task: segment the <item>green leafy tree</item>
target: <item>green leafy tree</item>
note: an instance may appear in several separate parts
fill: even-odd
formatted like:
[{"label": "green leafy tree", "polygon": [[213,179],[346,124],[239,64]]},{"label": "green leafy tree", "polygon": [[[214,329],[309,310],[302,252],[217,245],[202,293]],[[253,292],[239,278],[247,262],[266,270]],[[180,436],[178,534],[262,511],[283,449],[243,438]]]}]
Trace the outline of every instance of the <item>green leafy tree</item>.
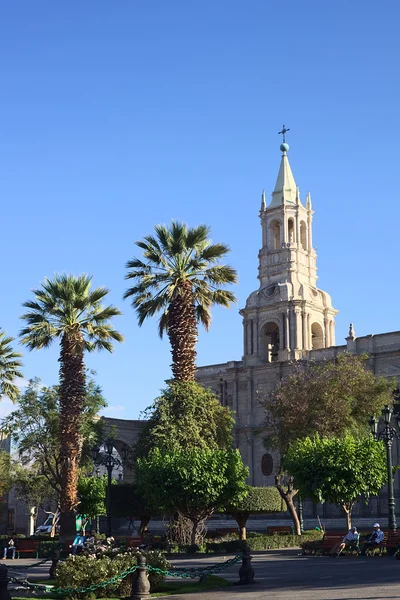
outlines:
[{"label": "green leafy tree", "polygon": [[4,331],[0,327],[0,399],[3,395],[14,401],[19,397],[19,389],[15,384],[15,379],[23,377],[21,370],[22,364],[19,359],[23,356],[21,354],[13,350],[12,345],[14,338],[7,336]]},{"label": "green leafy tree", "polygon": [[[368,357],[354,355],[347,353],[340,353],[334,361],[319,363],[301,363],[289,377],[282,380],[268,398],[260,399],[265,410],[266,418],[260,429],[266,447],[279,450],[283,459],[291,442],[317,434],[323,437],[343,437],[347,432],[357,436],[367,435],[368,419],[371,414],[377,414],[384,404],[392,405],[395,383],[382,377],[378,377],[368,370]],[[297,493],[297,489],[291,476],[284,478],[282,470],[276,477],[276,486],[285,502],[294,522],[296,532],[300,534],[300,525],[293,499]]]},{"label": "green leafy tree", "polygon": [[147,420],[142,430],[135,448],[135,455],[140,456],[146,456],[150,450],[156,447],[163,451],[190,448],[228,449],[232,447],[232,432],[234,424],[233,413],[226,407],[222,407],[215,395],[212,391],[204,388],[196,382],[181,382],[173,380],[145,413]]},{"label": "green leafy tree", "polygon": [[[62,454],[60,440],[60,401],[59,386],[44,387],[39,379],[34,379],[20,396],[15,410],[2,420],[1,429],[6,435],[10,435],[17,448],[20,468],[15,473],[19,496],[31,506],[38,506],[47,512],[57,512],[56,508],[60,506],[60,496],[62,488],[61,468],[62,462]],[[79,427],[81,441],[79,459],[79,466],[86,469],[92,467],[91,449],[93,445],[100,444],[105,435],[103,420],[98,418],[98,412],[107,405],[100,388],[93,379],[89,379],[86,388]]]},{"label": "green leafy tree", "polygon": [[21,466],[18,462],[14,462],[12,466],[13,472],[13,483],[15,487],[16,497],[24,501],[29,509],[34,521],[34,527],[36,528],[37,517],[40,509],[47,514],[53,516],[50,537],[54,537],[59,520],[60,513],[59,506],[59,486],[51,483],[47,477],[40,473],[38,466],[34,464],[29,467]]},{"label": "green leafy tree", "polygon": [[89,518],[94,518],[98,516],[106,514],[106,504],[107,482],[105,477],[85,476],[81,475],[78,480],[78,494],[79,500],[78,511],[80,515],[85,515]]},{"label": "green leafy tree", "polygon": [[350,435],[340,438],[324,438],[316,435],[312,438],[308,437],[291,443],[283,461],[283,466],[294,478],[296,484],[302,496],[311,498],[315,502],[330,502],[342,508],[346,514],[347,528],[351,528],[351,515],[354,504],[364,497],[367,501],[370,496],[377,495],[387,480],[384,442],[377,442],[371,436],[357,439]]},{"label": "green leafy tree", "polygon": [[85,275],[78,277],[63,274],[45,280],[39,289],[33,291],[34,299],[23,304],[28,311],[20,317],[27,323],[21,332],[21,342],[31,350],[49,347],[57,339],[60,345],[60,384],[58,393],[60,400],[60,435],[61,461],[60,466],[61,488],[61,536],[69,535],[75,531],[75,511],[78,503],[77,490],[78,472],[82,440],[80,423],[82,416],[86,392],[86,371],[84,363],[84,353],[96,350],[113,351],[113,341],[122,342],[123,336],[111,326],[112,317],[122,314],[117,308],[111,305],[105,307],[102,303],[109,291],[104,287],[91,289],[91,277]]},{"label": "green leafy tree", "polygon": [[202,323],[208,331],[211,321],[211,306],[218,305],[228,307],[236,300],[233,293],[222,288],[227,284],[237,283],[237,272],[230,266],[218,264],[219,260],[229,252],[228,246],[221,244],[212,244],[209,238],[210,228],[204,225],[189,229],[185,224],[173,221],[170,226],[161,225],[155,226],[155,236],[149,235],[135,244],[143,250],[143,259],[134,258],[128,262],[126,279],[134,281],[134,285],[125,292],[124,298],[132,298],[132,306],[136,311],[140,327],[146,319],[160,312],[159,334],[167,333],[172,349],[172,371],[175,379],[182,381],[194,380],[196,369],[197,322]]},{"label": "green leafy tree", "polygon": [[247,486],[247,495],[240,501],[235,504],[230,503],[226,508],[226,512],[234,517],[239,527],[240,537],[241,541],[246,539],[246,526],[248,518],[253,514],[264,514],[282,512],[283,508],[283,501],[276,487],[257,487]]},{"label": "green leafy tree", "polygon": [[193,524],[191,542],[195,545],[197,528],[200,521],[208,517],[216,510],[223,510],[229,501],[233,503],[239,502],[246,496],[247,490],[245,480],[249,473],[248,469],[244,466],[238,450],[223,450],[197,449],[175,450],[164,454],[157,447],[145,458],[139,459],[137,463],[138,492],[153,512],[163,512],[171,515],[176,512],[190,519]]}]

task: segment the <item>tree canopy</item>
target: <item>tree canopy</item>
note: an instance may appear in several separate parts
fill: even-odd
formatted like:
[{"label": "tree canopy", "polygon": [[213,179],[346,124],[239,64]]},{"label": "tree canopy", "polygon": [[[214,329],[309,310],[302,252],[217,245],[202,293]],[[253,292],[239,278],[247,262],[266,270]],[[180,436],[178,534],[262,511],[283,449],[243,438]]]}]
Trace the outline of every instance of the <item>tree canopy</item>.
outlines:
[{"label": "tree canopy", "polygon": [[262,401],[267,416],[261,428],[264,436],[266,447],[278,449],[283,455],[292,441],[316,434],[329,437],[334,436],[341,437],[347,432],[357,436],[367,434],[369,416],[380,413],[382,407],[386,404],[392,405],[395,384],[382,377],[377,377],[367,367],[367,356],[359,356],[341,352],[334,361],[314,364],[308,363],[299,365],[293,374],[280,382],[275,391]]},{"label": "tree canopy", "polygon": [[247,486],[247,495],[238,502],[234,504],[229,503],[226,508],[226,512],[232,515],[238,524],[240,532],[240,539],[246,539],[246,524],[250,515],[255,514],[264,514],[284,511],[282,499],[276,487],[259,487]]},{"label": "tree canopy", "polygon": [[182,450],[174,450],[167,453],[154,448],[146,458],[137,459],[137,477],[139,494],[154,513],[160,512],[171,514],[177,512],[190,519],[193,524],[192,543],[195,543],[197,526],[200,521],[209,516],[216,510],[223,510],[229,502],[234,503],[239,502],[248,494],[245,480],[249,473],[248,469],[244,466],[238,450],[217,450],[193,448]]},{"label": "tree canopy", "polygon": [[5,332],[0,327],[0,397],[5,396],[14,401],[19,397],[19,389],[15,383],[16,378],[24,377],[23,376],[21,371],[22,363],[19,359],[23,356],[18,352],[14,351],[12,345],[14,338],[7,336]]},{"label": "tree canopy", "polygon": [[295,483],[302,496],[310,498],[315,502],[330,502],[343,508],[346,514],[348,528],[351,528],[351,512],[354,505],[362,497],[366,499],[373,495],[377,495],[387,480],[385,450],[383,442],[374,440],[372,436],[356,439],[349,434],[342,438],[324,438],[316,435],[312,438],[309,437],[292,442],[283,460],[283,466],[294,478]]},{"label": "tree canopy", "polygon": [[192,228],[183,223],[172,221],[171,226],[159,225],[155,226],[155,235],[148,235],[135,244],[143,250],[143,258],[132,258],[126,265],[127,270],[126,279],[134,281],[134,285],[125,292],[124,298],[131,298],[133,307],[137,314],[139,326],[148,318],[160,313],[159,326],[159,334],[167,333],[170,341],[173,362],[172,367],[174,378],[181,381],[194,380],[196,367],[197,322],[202,323],[208,331],[211,321],[211,306],[218,305],[228,307],[236,300],[233,293],[222,288],[227,284],[237,283],[237,273],[232,267],[218,263],[229,251],[229,247],[221,243],[212,244],[210,238],[210,228],[204,225]]},{"label": "tree canopy", "polygon": [[204,388],[195,382],[183,382],[171,381],[168,386],[147,410],[145,415],[148,419],[141,432],[134,451],[137,456],[146,456],[151,449],[157,447],[161,450],[167,451],[182,448],[208,448],[212,450],[232,448],[232,433],[234,422],[233,413],[226,407],[222,407],[215,395],[212,391]]}]

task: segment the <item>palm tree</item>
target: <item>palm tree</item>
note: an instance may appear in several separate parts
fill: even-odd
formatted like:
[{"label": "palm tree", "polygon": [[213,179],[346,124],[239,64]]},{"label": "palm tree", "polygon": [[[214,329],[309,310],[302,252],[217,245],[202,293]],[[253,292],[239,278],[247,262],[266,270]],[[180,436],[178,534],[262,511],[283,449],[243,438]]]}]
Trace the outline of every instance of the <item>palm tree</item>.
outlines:
[{"label": "palm tree", "polygon": [[12,337],[7,337],[4,331],[0,327],[0,397],[4,395],[14,402],[17,398],[19,394],[19,389],[14,382],[16,378],[23,376],[19,369],[23,366],[19,359],[23,356],[22,354],[14,351],[11,345],[14,340]]},{"label": "palm tree", "polygon": [[60,419],[61,425],[60,436],[61,458],[61,534],[69,535],[75,531],[75,509],[78,503],[77,492],[78,465],[81,443],[80,426],[86,388],[86,371],[84,361],[84,353],[103,349],[113,352],[113,341],[123,342],[123,336],[110,325],[110,318],[121,314],[120,310],[113,306],[105,306],[101,303],[110,290],[101,287],[91,290],[91,277],[84,275],[78,277],[63,274],[54,276],[51,280],[46,278],[39,289],[33,291],[36,300],[26,302],[22,305],[29,310],[21,318],[28,324],[20,333],[22,343],[31,350],[48,348],[56,338],[60,344],[59,370]]},{"label": "palm tree", "polygon": [[197,323],[201,322],[208,331],[211,321],[210,309],[214,305],[230,306],[236,299],[233,293],[220,288],[225,285],[237,282],[237,273],[232,267],[216,263],[229,252],[228,246],[221,244],[212,244],[209,238],[210,230],[205,224],[189,229],[185,224],[173,221],[170,227],[159,225],[155,227],[155,236],[149,235],[141,241],[137,241],[136,245],[143,250],[143,259],[134,258],[125,265],[128,270],[125,278],[134,280],[136,284],[125,292],[124,298],[132,297],[132,305],[137,314],[139,326],[148,318],[160,312],[159,329],[160,338],[165,331],[169,337],[172,350],[172,370],[175,379],[181,381],[192,381],[195,376],[196,343],[198,334]]}]

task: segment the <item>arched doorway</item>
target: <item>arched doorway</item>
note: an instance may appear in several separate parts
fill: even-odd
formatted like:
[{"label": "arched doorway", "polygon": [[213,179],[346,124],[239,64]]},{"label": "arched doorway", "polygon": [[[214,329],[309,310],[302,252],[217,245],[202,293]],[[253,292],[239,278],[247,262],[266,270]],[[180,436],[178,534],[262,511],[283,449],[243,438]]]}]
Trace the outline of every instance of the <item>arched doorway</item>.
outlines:
[{"label": "arched doorway", "polygon": [[262,337],[263,357],[266,362],[273,362],[278,360],[278,353],[280,345],[280,337],[279,326],[274,322],[269,322],[264,325],[262,331]]},{"label": "arched doorway", "polygon": [[311,327],[312,349],[317,349],[324,348],[324,337],[323,330],[320,324],[315,322],[314,322]]}]

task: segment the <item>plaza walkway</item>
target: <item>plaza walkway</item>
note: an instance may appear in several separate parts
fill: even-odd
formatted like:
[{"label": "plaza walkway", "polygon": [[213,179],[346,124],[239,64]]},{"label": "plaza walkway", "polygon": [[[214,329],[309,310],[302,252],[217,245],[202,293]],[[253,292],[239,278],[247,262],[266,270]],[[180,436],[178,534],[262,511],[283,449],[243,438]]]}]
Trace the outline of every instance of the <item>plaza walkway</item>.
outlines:
[{"label": "plaza walkway", "polygon": [[[308,600],[381,600],[400,600],[400,562],[393,557],[340,557],[334,560],[327,557],[307,557],[299,555],[299,549],[282,550],[252,553],[257,583],[253,585],[244,587],[235,586],[215,591],[168,596],[169,600]],[[230,556],[214,557],[207,558],[191,559],[174,559],[173,564],[178,567],[203,566],[225,561]],[[232,582],[238,581],[239,564],[220,574]],[[29,570],[28,575],[38,577],[47,577],[49,564]],[[29,563],[28,558],[20,561],[7,561],[8,566],[18,567]],[[11,589],[12,597],[23,595],[16,590]],[[9,572],[17,574],[18,570]]]}]

